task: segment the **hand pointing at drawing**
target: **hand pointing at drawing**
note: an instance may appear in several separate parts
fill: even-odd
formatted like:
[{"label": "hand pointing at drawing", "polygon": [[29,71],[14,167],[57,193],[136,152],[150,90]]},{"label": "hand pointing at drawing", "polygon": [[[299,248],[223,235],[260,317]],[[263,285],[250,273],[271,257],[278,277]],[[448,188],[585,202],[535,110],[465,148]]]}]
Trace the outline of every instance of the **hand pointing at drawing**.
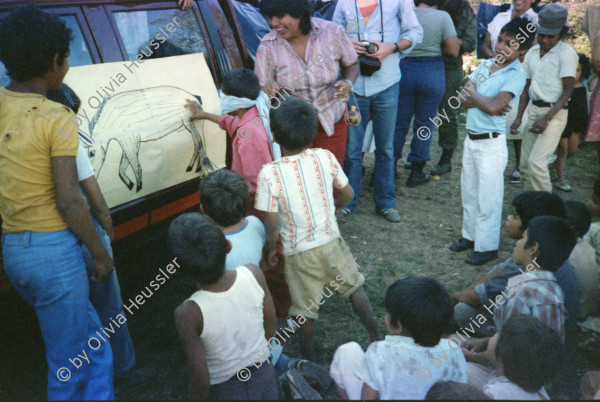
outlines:
[{"label": "hand pointing at drawing", "polygon": [[197,101],[193,101],[189,99],[185,99],[187,103],[183,106],[192,111],[192,115],[189,119],[189,121],[197,120],[201,120],[205,119],[213,122],[217,124],[219,123],[219,116],[214,114],[209,113],[204,111],[202,107]]}]

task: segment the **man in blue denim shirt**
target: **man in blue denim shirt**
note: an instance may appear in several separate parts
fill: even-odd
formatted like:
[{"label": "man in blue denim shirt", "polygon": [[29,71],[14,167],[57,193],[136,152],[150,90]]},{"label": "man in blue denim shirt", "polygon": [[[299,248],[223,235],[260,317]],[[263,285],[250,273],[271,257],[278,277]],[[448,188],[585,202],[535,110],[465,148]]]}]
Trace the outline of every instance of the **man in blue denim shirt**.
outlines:
[{"label": "man in blue denim shirt", "polygon": [[344,167],[344,171],[348,177],[355,194],[354,199],[338,212],[338,220],[353,212],[357,207],[362,175],[362,146],[368,121],[372,120],[376,149],[374,174],[375,182],[374,194],[376,210],[389,221],[396,222],[401,220],[399,212],[394,209],[395,201],[393,144],[394,130],[397,111],[400,75],[399,62],[423,39],[423,31],[414,12],[414,3],[410,0],[380,0],[376,1],[350,0],[339,0],[334,13],[333,21],[346,28],[358,55],[366,55],[365,46],[360,41],[368,41],[378,46],[378,51],[369,56],[381,61],[381,68],[370,76],[360,75],[354,86],[355,98],[351,96],[350,105],[357,106],[362,116],[360,123],[349,128]]}]

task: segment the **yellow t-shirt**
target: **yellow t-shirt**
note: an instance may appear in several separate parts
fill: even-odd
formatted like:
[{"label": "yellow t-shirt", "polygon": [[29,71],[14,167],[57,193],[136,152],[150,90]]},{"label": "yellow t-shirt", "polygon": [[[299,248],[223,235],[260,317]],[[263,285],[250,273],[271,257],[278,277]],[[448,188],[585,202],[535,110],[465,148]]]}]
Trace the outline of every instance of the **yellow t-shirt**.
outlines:
[{"label": "yellow t-shirt", "polygon": [[69,109],[38,94],[14,92],[0,87],[0,214],[2,218],[2,229],[5,234],[25,231],[46,232],[62,230],[68,228],[57,210],[55,185],[52,172],[51,157],[68,156],[76,157],[79,142],[77,126],[72,122],[76,121],[73,112]]}]

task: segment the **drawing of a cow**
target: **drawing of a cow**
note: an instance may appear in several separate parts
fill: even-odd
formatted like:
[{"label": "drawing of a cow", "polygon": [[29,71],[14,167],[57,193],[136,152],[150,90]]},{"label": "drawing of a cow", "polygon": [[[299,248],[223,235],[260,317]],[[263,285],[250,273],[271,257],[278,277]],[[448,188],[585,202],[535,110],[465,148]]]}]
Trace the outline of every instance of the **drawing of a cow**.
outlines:
[{"label": "drawing of a cow", "polygon": [[83,145],[86,149],[98,176],[105,160],[108,147],[113,140],[119,144],[122,150],[119,168],[119,177],[130,190],[135,185],[127,175],[126,171],[130,165],[135,175],[136,193],[142,189],[142,168],[139,161],[139,151],[141,143],[160,139],[183,128],[190,133],[194,144],[194,152],[185,172],[191,172],[197,162],[196,171],[210,172],[218,167],[207,157],[203,135],[199,133],[193,123],[188,121],[190,114],[183,106],[186,98],[201,100],[184,90],[173,86],[161,86],[122,92],[107,97],[89,123],[89,135],[80,128],[79,133]]}]

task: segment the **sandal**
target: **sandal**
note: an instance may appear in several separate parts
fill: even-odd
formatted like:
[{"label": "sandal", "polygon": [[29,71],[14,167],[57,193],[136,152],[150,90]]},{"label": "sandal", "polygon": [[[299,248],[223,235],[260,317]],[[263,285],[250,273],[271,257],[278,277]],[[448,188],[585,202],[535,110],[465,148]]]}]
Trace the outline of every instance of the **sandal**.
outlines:
[{"label": "sandal", "polygon": [[336,216],[337,220],[341,220],[345,218],[347,216],[355,212],[347,208],[340,208]]}]

